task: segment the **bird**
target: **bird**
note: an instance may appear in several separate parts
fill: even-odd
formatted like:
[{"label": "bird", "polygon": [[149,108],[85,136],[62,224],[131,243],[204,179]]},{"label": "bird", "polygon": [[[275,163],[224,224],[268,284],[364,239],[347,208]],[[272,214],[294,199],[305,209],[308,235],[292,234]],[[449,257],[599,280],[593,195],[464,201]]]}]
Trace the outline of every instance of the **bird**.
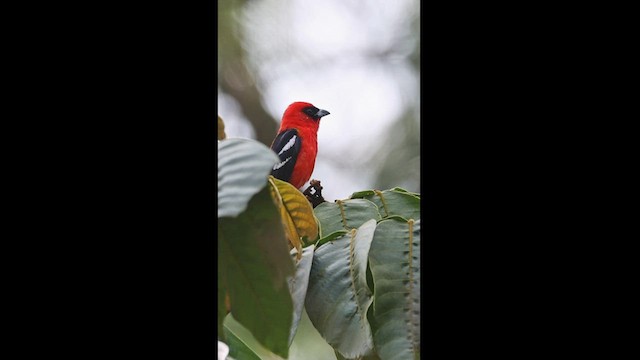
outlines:
[{"label": "bird", "polygon": [[317,134],[321,118],[330,114],[327,110],[318,108],[310,103],[297,101],[290,104],[284,112],[279,130],[271,145],[271,149],[278,155],[280,161],[273,166],[271,174],[276,178],[288,182],[299,189],[308,182],[314,169],[317,152]]}]

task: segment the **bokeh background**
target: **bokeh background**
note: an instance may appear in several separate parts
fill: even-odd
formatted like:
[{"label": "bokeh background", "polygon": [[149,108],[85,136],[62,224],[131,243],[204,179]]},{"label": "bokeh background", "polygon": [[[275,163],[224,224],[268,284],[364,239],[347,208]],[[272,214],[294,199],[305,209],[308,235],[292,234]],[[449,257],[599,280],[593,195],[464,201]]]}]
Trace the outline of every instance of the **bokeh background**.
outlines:
[{"label": "bokeh background", "polygon": [[284,110],[293,101],[306,101],[332,113],[322,119],[318,135],[318,156],[312,178],[321,180],[325,199],[329,201],[347,198],[354,192],[369,189],[385,189],[397,186],[420,193],[420,99],[419,95],[420,59],[419,0],[326,0],[320,1],[298,0],[220,0],[218,4],[218,114],[224,119],[227,136],[253,138],[269,146],[275,136]]}]

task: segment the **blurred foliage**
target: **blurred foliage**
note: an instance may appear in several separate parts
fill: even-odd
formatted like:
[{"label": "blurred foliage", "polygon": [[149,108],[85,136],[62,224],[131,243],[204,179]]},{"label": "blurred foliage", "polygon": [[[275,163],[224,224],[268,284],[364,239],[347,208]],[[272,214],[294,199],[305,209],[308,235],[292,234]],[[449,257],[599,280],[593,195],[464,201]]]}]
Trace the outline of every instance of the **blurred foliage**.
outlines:
[{"label": "blurred foliage", "polygon": [[255,131],[257,141],[269,146],[276,134],[278,125],[276,121],[264,108],[261,102],[262,98],[251,71],[247,66],[247,54],[241,45],[242,43],[240,27],[241,25],[238,21],[242,7],[247,2],[238,0],[218,1],[218,84],[221,90],[232,97],[237,101],[243,115],[249,120]]},{"label": "blurred foliage", "polygon": [[314,209],[321,226],[321,234],[313,260],[306,303],[307,312],[313,324],[326,341],[335,348],[337,359],[347,358],[414,359],[419,358],[420,344],[419,328],[420,324],[420,194],[409,192],[400,187],[387,190],[365,190],[354,193],[350,198],[320,205]]},{"label": "blurred foliage", "polygon": [[[218,141],[218,252],[218,287],[217,291],[218,337],[229,345],[232,358],[288,358],[305,309],[313,326],[339,358],[356,359],[373,356],[382,359],[416,359],[419,355],[420,346],[419,331],[420,301],[419,297],[420,211],[420,195],[397,187],[383,191],[372,189],[355,192],[349,199],[321,203],[314,210],[298,189],[269,175],[269,171],[278,158],[266,145],[250,139],[227,138]],[[314,242],[303,248],[301,237]],[[253,338],[260,347],[250,346]],[[292,248],[287,250],[287,237]],[[227,320],[233,318],[238,326]]]},{"label": "blurred foliage", "polygon": [[[364,48],[357,48],[340,55],[340,59],[328,58],[319,59],[304,53],[286,53],[286,61],[277,61],[282,55],[282,51],[291,50],[295,45],[292,34],[273,28],[270,18],[291,10],[298,2],[294,1],[273,2],[267,1],[226,0],[218,2],[219,13],[218,32],[218,84],[220,91],[234,99],[241,113],[250,123],[254,130],[256,140],[266,145],[270,145],[277,131],[279,119],[275,119],[266,109],[262,91],[270,81],[283,74],[298,73],[309,68],[317,69],[332,66],[347,59],[367,61],[380,65],[392,72],[403,58],[417,77],[420,73],[420,34],[419,1],[405,2],[396,6],[416,7],[415,11],[410,10],[409,15],[387,24],[390,28],[384,30],[385,38]],[[369,159],[359,159],[360,164],[374,171],[371,187],[384,189],[394,186],[400,186],[420,193],[420,110],[419,89],[407,84],[401,86],[402,111],[382,133],[385,146],[374,148],[368,154]],[[338,4],[354,19],[359,19],[365,14],[370,17],[379,17],[383,12],[391,10],[394,5],[378,0],[367,2],[354,0]],[[370,31],[374,34],[380,34],[379,23],[363,24],[363,31]],[[343,158],[327,158],[336,167],[346,166]],[[254,48],[255,42],[262,44],[278,38],[273,47]],[[266,66],[269,70],[260,72]],[[254,37],[247,37],[248,32]]]}]

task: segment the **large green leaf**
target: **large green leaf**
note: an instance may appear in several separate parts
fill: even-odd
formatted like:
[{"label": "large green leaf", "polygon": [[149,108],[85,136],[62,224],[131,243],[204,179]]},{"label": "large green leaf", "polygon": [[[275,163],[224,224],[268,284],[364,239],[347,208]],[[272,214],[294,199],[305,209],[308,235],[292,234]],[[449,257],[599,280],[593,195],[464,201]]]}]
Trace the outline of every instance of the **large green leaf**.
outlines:
[{"label": "large green leaf", "polygon": [[254,195],[267,185],[267,179],[273,165],[277,163],[279,159],[273,151],[264,145],[254,140],[233,138],[223,140],[218,142],[218,218],[225,217],[235,217],[245,210],[250,199]]},{"label": "large green leaf", "polygon": [[375,286],[372,319],[373,334],[376,350],[381,359],[419,359],[420,343],[420,221],[402,221],[396,218],[381,221],[377,226],[369,254],[370,266]]},{"label": "large green leaf", "polygon": [[315,214],[320,224],[321,238],[339,230],[349,230],[357,228],[367,221],[373,219],[377,220],[381,219],[379,211],[375,204],[368,200],[362,199],[355,199],[351,200],[338,200],[334,203],[326,202],[319,205],[314,209]]},{"label": "large green leaf", "polygon": [[288,284],[292,296],[293,306],[293,317],[289,339],[289,344],[290,346],[296,333],[297,327],[303,312],[307,291],[315,246],[311,245],[302,249],[302,254],[299,260],[295,260],[298,258],[297,249],[292,249],[290,253],[296,263],[295,270],[295,276],[290,278]]},{"label": "large green leaf", "polygon": [[380,215],[384,218],[395,215],[400,216],[406,219],[420,219],[420,196],[413,193],[410,193],[403,189],[395,188],[394,189],[381,191],[376,190],[372,190],[357,192],[352,195],[353,198],[361,198],[369,200],[376,204],[379,210]]},{"label": "large green leaf", "polygon": [[349,233],[324,244],[316,249],[312,265],[308,291],[305,304],[308,315],[315,327],[325,340],[345,357],[354,358],[369,354],[373,351],[373,341],[370,326],[367,319],[367,311],[372,301],[371,293],[366,281],[367,258],[376,227],[376,219],[371,219],[360,226],[357,230],[353,229]]},{"label": "large green leaf", "polygon": [[286,357],[288,350],[290,329],[292,321],[293,307],[287,279],[294,274],[293,265],[280,221],[280,215],[266,186],[252,198],[245,211],[236,218],[218,218],[218,259],[223,282],[227,288],[231,304],[231,312],[236,320],[244,326],[268,349],[277,354]]}]

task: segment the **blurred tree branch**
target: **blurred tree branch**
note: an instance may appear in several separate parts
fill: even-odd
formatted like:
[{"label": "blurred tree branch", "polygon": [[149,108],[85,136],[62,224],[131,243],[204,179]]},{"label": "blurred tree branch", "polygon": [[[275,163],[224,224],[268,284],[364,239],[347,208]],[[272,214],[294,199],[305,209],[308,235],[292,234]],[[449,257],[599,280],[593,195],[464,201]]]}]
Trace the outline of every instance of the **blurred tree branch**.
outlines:
[{"label": "blurred tree branch", "polygon": [[376,177],[376,185],[380,188],[389,188],[404,183],[408,185],[410,191],[420,192],[420,133],[419,124],[409,110],[405,114],[389,126],[387,133],[389,137],[386,141],[391,147],[381,149],[376,152],[374,159],[381,165]]},{"label": "blurred tree branch", "polygon": [[220,88],[227,94],[233,97],[238,103],[243,114],[249,121],[253,127],[258,141],[269,146],[275,136],[279,124],[262,106],[260,92],[257,87],[253,77],[245,62],[246,53],[241,44],[239,26],[236,14],[241,11],[245,1],[218,1],[219,12],[218,31],[218,80]]}]

